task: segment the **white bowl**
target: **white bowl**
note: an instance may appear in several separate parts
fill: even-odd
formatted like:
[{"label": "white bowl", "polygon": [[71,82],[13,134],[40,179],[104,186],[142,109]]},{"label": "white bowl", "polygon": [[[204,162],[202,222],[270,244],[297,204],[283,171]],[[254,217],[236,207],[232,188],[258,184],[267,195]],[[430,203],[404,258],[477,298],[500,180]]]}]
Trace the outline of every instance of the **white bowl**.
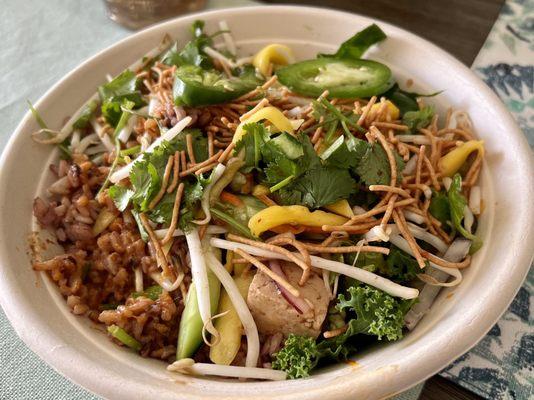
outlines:
[{"label": "white bowl", "polygon": [[[534,239],[534,173],[531,153],[527,143],[511,116],[493,92],[464,65],[437,47],[414,35],[385,23],[379,23],[389,38],[367,55],[391,66],[402,86],[409,77],[416,82],[415,89],[422,92],[445,91],[433,100],[442,110],[449,105],[469,112],[479,137],[484,139],[487,153],[482,182],[485,210],[480,222],[480,232],[485,244],[465,273],[465,281],[459,286],[442,292],[431,312],[416,329],[399,342],[380,346],[356,356],[357,366],[340,364],[318,372],[309,379],[279,382],[252,382],[244,383],[182,377],[166,372],[164,363],[142,358],[113,344],[89,322],[70,313],[54,285],[31,270],[27,238],[32,226],[31,206],[34,197],[42,190],[52,156],[50,147],[34,143],[29,136],[38,127],[28,112],[3,152],[0,164],[0,286],[1,304],[16,331],[28,346],[50,365],[73,381],[106,398],[125,399],[273,398],[302,399],[372,399],[385,397],[403,390],[435,373],[473,346],[492,326],[510,303],[526,275],[532,258]],[[172,20],[134,35],[101,52],[78,67],[46,93],[35,105],[52,127],[59,127],[66,116],[72,114],[95,90],[107,73],[116,74],[157,45],[166,33],[185,42],[189,37],[189,25],[197,18],[206,19],[208,30],[216,30],[215,23],[222,18],[228,22],[243,54],[249,54],[266,43],[279,42],[291,45],[299,58],[312,57],[318,52],[331,52],[344,40],[374,21],[360,16],[323,9],[286,6],[280,7],[259,6],[213,11]]]}]

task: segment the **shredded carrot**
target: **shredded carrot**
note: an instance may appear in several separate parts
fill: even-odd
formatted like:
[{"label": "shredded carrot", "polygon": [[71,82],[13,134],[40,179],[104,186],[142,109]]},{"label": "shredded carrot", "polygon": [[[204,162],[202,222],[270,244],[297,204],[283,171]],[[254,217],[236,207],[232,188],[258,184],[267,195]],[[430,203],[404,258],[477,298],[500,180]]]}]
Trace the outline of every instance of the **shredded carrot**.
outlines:
[{"label": "shredded carrot", "polygon": [[244,204],[242,200],[237,196],[231,193],[226,191],[222,191],[220,195],[220,199],[224,202],[229,203],[237,207],[241,207]]}]

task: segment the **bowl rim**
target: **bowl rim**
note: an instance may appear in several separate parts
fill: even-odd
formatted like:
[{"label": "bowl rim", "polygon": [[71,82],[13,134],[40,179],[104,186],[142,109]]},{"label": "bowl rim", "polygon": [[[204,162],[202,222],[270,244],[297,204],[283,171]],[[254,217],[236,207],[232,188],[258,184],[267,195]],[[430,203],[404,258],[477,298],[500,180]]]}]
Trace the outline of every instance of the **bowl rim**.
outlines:
[{"label": "bowl rim", "polygon": [[[318,7],[287,5],[255,5],[242,7],[215,9],[174,18],[152,26],[128,36],[98,52],[79,64],[45,92],[35,104],[37,107],[48,97],[78,72],[89,64],[96,62],[105,54],[128,43],[132,43],[154,31],[170,29],[179,21],[185,22],[219,14],[232,13],[243,14],[269,11],[273,9],[304,14],[313,13],[321,13],[338,14],[345,17],[357,17],[368,23],[377,22],[387,30],[401,34],[406,40],[416,42],[430,52],[436,53],[454,68],[475,84],[489,104],[503,119],[506,125],[511,128],[509,133],[524,147],[517,156],[527,170],[524,172],[527,190],[526,198],[534,199],[534,158],[526,139],[513,118],[502,102],[488,86],[465,65],[447,52],[429,41],[390,23],[358,14]],[[453,346],[452,350],[448,352],[447,360],[438,362],[430,356],[426,356],[429,366],[414,379],[401,379],[401,384],[396,386],[395,393],[405,390],[429,377],[477,344],[499,319],[513,300],[528,272],[533,259],[534,227],[528,224],[534,217],[534,201],[527,204],[522,224],[523,231],[521,236],[524,244],[515,252],[516,262],[512,284],[499,294],[508,300],[496,302],[486,315],[485,324],[476,324],[470,327],[469,339]],[[62,368],[63,356],[53,355],[45,350],[41,343],[51,339],[54,335],[48,331],[44,333],[44,340],[36,340],[33,336],[25,334],[25,329],[31,328],[31,322],[15,318],[24,306],[17,299],[8,301],[5,296],[0,296],[0,304],[14,329],[27,346],[44,361],[63,376],[90,391],[101,396],[106,394],[100,387],[106,376],[102,373],[89,377],[82,372]],[[15,142],[19,140],[24,127],[32,115],[28,110],[9,139],[0,157],[0,188],[9,179],[3,171]],[[346,380],[335,388],[329,387],[315,388],[311,391],[305,392],[305,398],[344,398],[350,391],[351,380]],[[5,293],[11,290],[6,280],[0,279],[0,293]],[[0,254],[0,278],[5,268],[4,254]],[[0,222],[5,218],[0,212]],[[72,355],[78,353],[74,348]]]}]

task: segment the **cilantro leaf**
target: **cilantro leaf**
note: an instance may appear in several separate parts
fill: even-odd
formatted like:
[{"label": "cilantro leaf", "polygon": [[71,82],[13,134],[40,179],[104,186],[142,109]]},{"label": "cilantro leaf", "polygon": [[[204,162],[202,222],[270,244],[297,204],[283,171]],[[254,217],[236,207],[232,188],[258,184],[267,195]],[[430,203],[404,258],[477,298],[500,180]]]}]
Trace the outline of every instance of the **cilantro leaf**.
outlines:
[{"label": "cilantro leaf", "polygon": [[434,115],[434,109],[432,106],[428,106],[416,111],[409,111],[405,113],[402,119],[403,124],[409,127],[409,133],[416,134],[418,130],[427,126],[430,124]]},{"label": "cilantro leaf", "polygon": [[386,34],[375,24],[373,24],[358,32],[353,36],[341,44],[341,45],[335,54],[331,55],[321,55],[324,56],[338,58],[360,59],[369,47],[387,38]]},{"label": "cilantro leaf", "polygon": [[300,204],[305,205],[310,208],[317,208],[334,203],[339,200],[347,198],[355,191],[355,183],[348,171],[341,169],[323,166],[309,170],[299,179],[295,183],[291,185],[291,189],[301,193],[301,197]]},{"label": "cilantro leaf", "polygon": [[432,216],[442,223],[445,228],[451,219],[451,215],[449,201],[448,196],[446,192],[434,192],[430,203],[429,210]]},{"label": "cilantro leaf", "polygon": [[[380,184],[383,185],[389,185],[391,178],[391,169],[388,158],[386,153],[380,144],[376,143],[372,144],[368,144],[368,148],[354,169],[360,178],[367,186]],[[400,179],[400,173],[404,167],[404,162],[393,149],[396,158],[398,175]]]},{"label": "cilantro leaf", "polygon": [[454,226],[461,235],[468,239],[472,240],[473,242],[469,251],[472,253],[476,252],[483,244],[479,238],[465,229],[462,223],[464,216],[464,210],[467,205],[467,199],[461,194],[462,182],[462,177],[458,173],[453,176],[452,182],[448,191],[448,197],[450,209],[451,219]]},{"label": "cilantro leaf", "polygon": [[412,92],[405,91],[401,89],[397,83],[395,83],[392,88],[391,88],[386,92],[382,95],[395,104],[399,109],[401,117],[409,111],[419,111],[419,106],[417,102],[417,98],[422,97],[433,97],[441,93],[442,91],[435,92],[430,94],[424,94]]},{"label": "cilantro leaf", "polygon": [[113,201],[117,209],[122,212],[127,208],[130,201],[135,192],[123,186],[115,185],[108,188],[108,194]]},{"label": "cilantro leaf", "polygon": [[[138,206],[141,212],[147,211],[151,200],[156,195],[159,190],[161,179],[156,166],[150,162],[150,156],[149,159],[136,162],[133,166],[130,173],[130,180],[134,189],[134,193],[131,200]],[[156,157],[153,157],[153,160],[160,160]]]},{"label": "cilantro leaf", "polygon": [[166,193],[163,197],[153,209],[149,212],[148,216],[150,220],[156,223],[166,224],[170,224],[172,216],[174,203],[176,195],[176,191],[172,193]]},{"label": "cilantro leaf", "polygon": [[245,163],[241,169],[245,172],[250,172],[252,169],[257,168],[262,155],[262,152],[266,142],[269,141],[269,135],[263,124],[259,123],[248,123],[243,126],[244,134],[237,143],[235,149],[235,153],[238,154],[243,150],[244,154],[244,161]]},{"label": "cilantro leaf", "polygon": [[195,65],[205,69],[213,68],[213,64],[210,57],[202,49],[207,46],[211,46],[213,42],[212,38],[207,35],[203,32],[204,25],[204,21],[196,20],[191,27],[191,32],[194,38],[186,44],[181,50],[176,42],[161,58],[161,63],[171,66]]},{"label": "cilantro leaf", "polygon": [[138,212],[134,209],[131,210],[131,211],[134,218],[137,224],[138,228],[141,238],[144,242],[148,242],[149,237],[148,233],[145,229],[140,218],[140,213]]},{"label": "cilantro leaf", "polygon": [[390,252],[386,260],[386,263],[379,267],[379,272],[383,275],[388,277],[397,282],[408,282],[414,279],[416,275],[424,271],[419,266],[415,258],[393,245],[390,247]]},{"label": "cilantro leaf", "polygon": [[290,334],[286,340],[282,349],[273,355],[273,360],[272,365],[273,369],[285,371],[290,379],[304,378],[309,376],[310,371],[316,366],[319,359],[319,355],[316,343],[313,338]]},{"label": "cilantro leaf", "polygon": [[[197,161],[201,161],[207,158],[207,139],[200,130],[196,130],[189,129],[183,131],[175,138],[171,142],[163,141],[160,145],[156,147],[152,153],[145,153],[141,159],[134,163],[130,172],[129,177],[133,188],[127,193],[123,188],[118,189],[113,186],[110,191],[117,200],[113,199],[121,208],[125,209],[131,199],[136,210],[142,212],[146,212],[151,201],[160,189],[164,173],[169,157],[177,151],[185,150],[186,146],[186,142],[185,138],[187,134],[191,134],[193,138],[193,149]],[[169,212],[172,212],[172,205],[168,204],[172,201],[169,196],[165,196],[158,204],[155,211],[148,216],[153,216],[155,222],[161,223],[169,221]],[[198,180],[194,185],[185,180],[186,186],[185,202],[191,197],[199,196],[195,201],[199,199],[202,195],[203,188],[202,183],[197,187]],[[198,189],[193,196],[189,192],[195,189]],[[193,201],[187,204],[191,205]]]},{"label": "cilantro leaf", "polygon": [[146,104],[141,93],[138,89],[138,80],[134,72],[129,70],[125,70],[111,81],[99,87],[98,90],[99,95],[102,102],[102,113],[108,123],[113,126],[116,126],[122,113],[121,107],[126,101],[130,101],[134,103],[134,108],[140,107]]},{"label": "cilantro leaf", "polygon": [[321,154],[321,158],[326,162],[326,164],[340,168],[344,168],[348,169],[353,168],[357,165],[365,154],[370,144],[362,140],[358,139],[351,135],[348,137],[341,136],[328,148]]}]

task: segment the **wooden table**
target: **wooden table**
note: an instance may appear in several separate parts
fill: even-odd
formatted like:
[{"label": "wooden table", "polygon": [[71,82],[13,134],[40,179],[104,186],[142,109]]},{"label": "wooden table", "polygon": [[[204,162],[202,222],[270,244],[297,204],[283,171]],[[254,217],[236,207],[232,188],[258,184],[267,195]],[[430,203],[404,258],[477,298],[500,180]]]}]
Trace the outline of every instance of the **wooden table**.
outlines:
[{"label": "wooden table", "polygon": [[[468,66],[472,64],[492,27],[505,0],[326,0],[322,1],[312,0],[294,0],[288,1],[266,0],[265,3],[286,3],[318,6],[345,10],[389,22],[421,36],[436,44],[456,57]],[[480,397],[441,377],[435,376],[427,381],[419,400],[461,400],[480,399]]]}]

